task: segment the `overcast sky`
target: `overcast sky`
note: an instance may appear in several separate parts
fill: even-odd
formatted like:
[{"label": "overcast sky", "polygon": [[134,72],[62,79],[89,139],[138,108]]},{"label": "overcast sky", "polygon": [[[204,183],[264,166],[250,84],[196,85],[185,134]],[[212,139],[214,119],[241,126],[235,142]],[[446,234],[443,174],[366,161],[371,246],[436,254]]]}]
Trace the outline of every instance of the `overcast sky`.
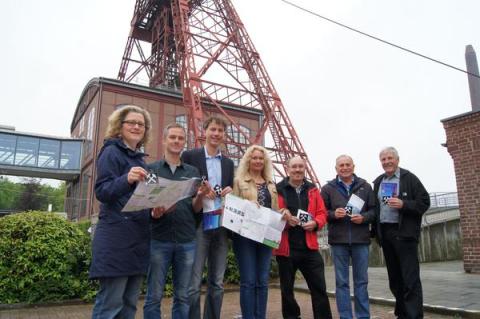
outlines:
[{"label": "overcast sky", "polygon": [[[345,152],[354,158],[358,175],[371,181],[382,172],[378,157],[379,149],[393,144],[400,151],[400,165],[411,170],[419,177],[430,192],[456,191],[452,158],[441,144],[445,142],[445,132],[439,120],[471,110],[467,76],[461,73],[393,48],[297,10],[279,0],[232,0],[282,100],[322,184],[335,176],[334,165],[336,156]],[[2,98],[0,124],[15,126],[17,130],[69,137],[72,116],[83,88],[92,77],[116,78],[127,37],[135,0],[38,1],[28,0],[3,0],[0,12],[0,26],[2,33],[0,92]],[[322,15],[464,69],[465,46],[470,43],[480,53],[480,0],[406,0],[400,1],[370,0],[290,0]]]}]

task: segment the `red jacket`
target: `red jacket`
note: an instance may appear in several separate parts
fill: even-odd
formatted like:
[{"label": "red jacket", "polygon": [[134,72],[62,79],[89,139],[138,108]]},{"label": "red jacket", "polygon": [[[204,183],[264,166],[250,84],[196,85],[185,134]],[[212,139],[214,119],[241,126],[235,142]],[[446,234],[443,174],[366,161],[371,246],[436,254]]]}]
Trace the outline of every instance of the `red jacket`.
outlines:
[{"label": "red jacket", "polygon": [[[317,231],[323,228],[323,227],[327,222],[327,216],[326,209],[318,188],[314,186],[308,190],[308,207],[307,211],[312,215],[317,224],[317,229],[313,231],[305,231],[306,238],[306,242],[309,249],[314,250],[318,250],[319,248],[317,237]],[[288,234],[288,227],[289,229],[288,222],[285,228],[282,233],[281,241],[278,249],[273,249],[273,255],[282,256],[289,256],[290,254]],[[282,208],[286,208],[286,204],[284,199],[279,191],[278,195],[279,207]]]}]

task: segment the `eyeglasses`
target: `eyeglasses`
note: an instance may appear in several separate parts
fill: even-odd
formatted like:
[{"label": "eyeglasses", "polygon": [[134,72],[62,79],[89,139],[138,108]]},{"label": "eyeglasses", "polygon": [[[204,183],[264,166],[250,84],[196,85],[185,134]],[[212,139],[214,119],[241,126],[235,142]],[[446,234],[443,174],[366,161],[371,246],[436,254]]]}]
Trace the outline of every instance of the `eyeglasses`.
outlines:
[{"label": "eyeglasses", "polygon": [[126,124],[131,127],[136,127],[134,126],[138,125],[138,127],[143,128],[145,127],[145,123],[136,121],[134,120],[126,120],[122,121],[122,124]]}]

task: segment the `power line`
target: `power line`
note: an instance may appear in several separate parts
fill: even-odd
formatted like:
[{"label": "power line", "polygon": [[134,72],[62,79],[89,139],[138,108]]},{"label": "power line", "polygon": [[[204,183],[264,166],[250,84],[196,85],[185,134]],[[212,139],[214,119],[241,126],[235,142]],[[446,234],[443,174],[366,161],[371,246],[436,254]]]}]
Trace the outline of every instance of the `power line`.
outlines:
[{"label": "power line", "polygon": [[430,57],[420,53],[401,46],[380,38],[341,23],[332,19],[328,18],[310,10],[300,6],[287,0],[281,0],[281,1],[302,11],[306,12],[319,18],[323,19],[354,32],[358,33],[362,35],[378,41],[409,53],[431,61],[464,73],[472,76],[480,79],[480,76],[476,74],[472,73],[460,68],[439,60]]}]

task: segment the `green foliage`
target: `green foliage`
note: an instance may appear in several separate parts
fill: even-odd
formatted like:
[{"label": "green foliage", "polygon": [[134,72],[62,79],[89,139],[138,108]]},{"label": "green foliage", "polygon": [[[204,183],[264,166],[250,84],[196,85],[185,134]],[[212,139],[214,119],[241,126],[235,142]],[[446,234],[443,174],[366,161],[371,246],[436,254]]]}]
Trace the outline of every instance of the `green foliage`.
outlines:
[{"label": "green foliage", "polygon": [[16,183],[12,182],[3,176],[0,180],[0,209],[21,211],[32,210],[47,210],[48,204],[52,204],[52,211],[57,212],[63,212],[66,190],[66,185],[63,181],[57,188],[48,185],[40,184],[40,181],[36,179],[24,179],[22,183]]},{"label": "green foliage", "polygon": [[16,303],[20,302],[33,303],[93,296],[95,288],[88,279],[88,267],[90,263],[90,238],[78,225],[67,221],[53,214],[34,211],[7,216],[0,219],[0,281],[0,303]]},{"label": "green foliage", "polygon": [[37,180],[32,178],[27,180],[23,187],[22,191],[18,197],[17,196],[16,208],[21,211],[46,209],[48,202],[48,197],[42,196],[41,191],[41,183]]},{"label": "green foliage", "polygon": [[6,178],[0,178],[0,209],[10,210],[15,208],[15,204],[17,200],[18,194],[20,194],[22,185],[12,182]]},{"label": "green foliage", "polygon": [[234,253],[232,248],[230,244],[229,246],[230,246],[228,251],[227,258],[227,265],[224,277],[224,282],[226,283],[235,284],[239,284],[240,280],[240,276],[238,267]]},{"label": "green foliage", "polygon": [[[229,243],[229,249],[227,255],[227,263],[226,270],[224,276],[224,283],[229,284],[234,284],[236,285],[240,283],[240,275],[238,266],[235,255],[232,248],[231,241]],[[279,274],[278,273],[278,266],[273,257],[271,261],[271,265],[270,278],[278,278]],[[207,275],[207,269],[205,269],[203,275],[203,279],[205,282]]]}]

